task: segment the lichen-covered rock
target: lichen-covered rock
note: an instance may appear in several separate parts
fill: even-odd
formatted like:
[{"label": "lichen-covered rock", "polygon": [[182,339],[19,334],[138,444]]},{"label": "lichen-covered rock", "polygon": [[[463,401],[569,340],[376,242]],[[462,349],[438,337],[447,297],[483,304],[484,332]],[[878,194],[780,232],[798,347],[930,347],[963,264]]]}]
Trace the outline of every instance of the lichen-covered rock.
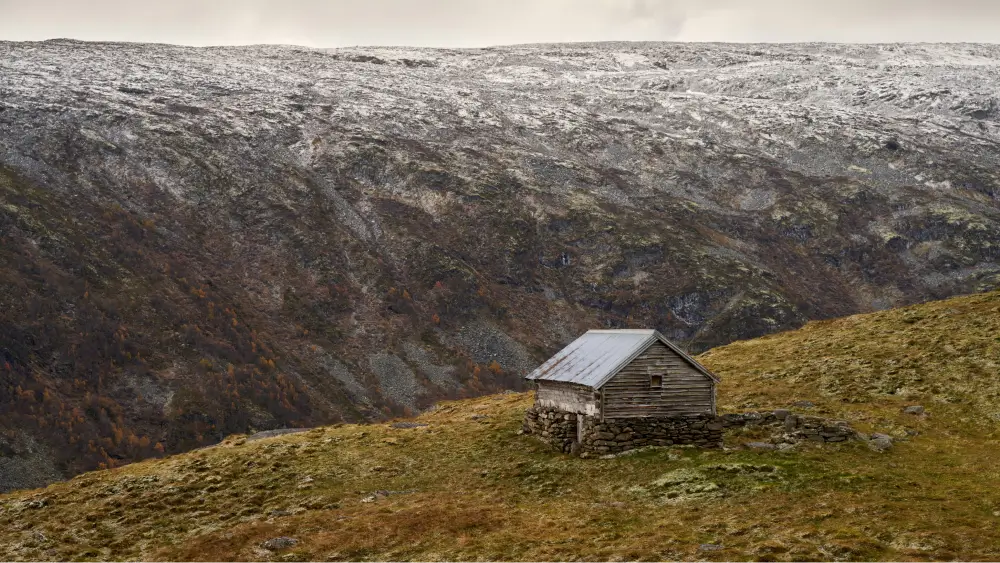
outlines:
[{"label": "lichen-covered rock", "polygon": [[264,541],[261,545],[262,548],[272,551],[277,551],[290,548],[297,544],[299,540],[289,537],[281,536]]},{"label": "lichen-covered rock", "polygon": [[893,438],[887,434],[876,433],[871,435],[871,436],[867,443],[869,447],[873,450],[881,453],[887,451],[893,447]]}]

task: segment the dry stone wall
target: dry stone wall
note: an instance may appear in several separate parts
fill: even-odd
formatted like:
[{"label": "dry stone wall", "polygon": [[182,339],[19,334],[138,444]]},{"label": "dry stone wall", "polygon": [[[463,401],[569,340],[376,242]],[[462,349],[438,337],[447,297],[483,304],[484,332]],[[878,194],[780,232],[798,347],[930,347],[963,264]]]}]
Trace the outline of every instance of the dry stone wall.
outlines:
[{"label": "dry stone wall", "polygon": [[727,430],[741,427],[766,427],[774,430],[789,441],[805,440],[819,442],[842,442],[857,438],[859,434],[845,421],[831,420],[820,417],[794,414],[784,408],[773,411],[763,412],[733,413],[718,416],[721,422]]},{"label": "dry stone wall", "polygon": [[565,412],[554,408],[536,405],[526,411],[522,430],[526,434],[535,435],[564,453],[597,454],[615,453],[645,446],[664,446],[689,444],[709,448],[721,447],[724,425],[717,417],[709,415],[681,417],[606,419],[602,421],[595,417]]},{"label": "dry stone wall", "polygon": [[799,415],[786,410],[725,414],[720,416],[708,415],[676,417],[607,419],[566,412],[555,408],[536,405],[526,411],[522,429],[523,433],[533,435],[562,452],[586,455],[612,454],[647,446],[693,445],[706,448],[718,448],[722,446],[724,432],[740,428],[761,427],[773,431],[774,441],[792,443],[800,441],[829,442],[844,442],[861,436],[846,422],[829,420],[820,417]]},{"label": "dry stone wall", "polygon": [[524,433],[536,436],[564,453],[575,453],[577,441],[577,416],[585,416],[566,412],[550,407],[541,407],[536,405],[526,411],[522,429]]},{"label": "dry stone wall", "polygon": [[628,418],[598,420],[596,417],[587,417],[584,421],[582,441],[579,447],[580,453],[609,454],[646,446],[694,445],[706,448],[717,448],[722,446],[723,424],[713,415],[697,415],[684,417]]}]

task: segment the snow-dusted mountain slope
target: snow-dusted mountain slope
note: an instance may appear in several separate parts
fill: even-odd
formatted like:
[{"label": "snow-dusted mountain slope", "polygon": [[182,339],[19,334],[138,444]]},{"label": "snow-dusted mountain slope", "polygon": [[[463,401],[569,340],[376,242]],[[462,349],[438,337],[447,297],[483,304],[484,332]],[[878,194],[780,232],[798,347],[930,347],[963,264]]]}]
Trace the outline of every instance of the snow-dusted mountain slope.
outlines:
[{"label": "snow-dusted mountain slope", "polygon": [[1000,203],[997,90],[1000,47],[983,45],[846,45],[598,44],[521,46],[474,50],[378,49],[313,50],[291,47],[201,48],[52,41],[0,44],[0,367],[8,384],[0,386],[7,459],[0,459],[0,488],[211,442],[231,431],[373,417],[419,409],[437,398],[512,386],[523,372],[589,326],[653,326],[695,350],[823,318],[1000,286]]}]

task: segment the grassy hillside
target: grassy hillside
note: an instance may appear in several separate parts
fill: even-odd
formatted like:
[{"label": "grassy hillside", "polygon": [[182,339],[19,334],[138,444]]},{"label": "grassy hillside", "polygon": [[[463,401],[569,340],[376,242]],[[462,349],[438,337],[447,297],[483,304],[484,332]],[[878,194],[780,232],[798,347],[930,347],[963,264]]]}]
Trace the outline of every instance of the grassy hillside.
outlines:
[{"label": "grassy hillside", "polygon": [[[550,452],[532,438],[516,434],[531,394],[509,394],[448,403],[405,424],[344,425],[252,442],[235,435],[217,447],[77,477],[45,489],[0,496],[0,559],[172,559],[243,560],[515,559],[546,560],[698,559],[719,560],[863,560],[1000,559],[1000,497],[995,490],[1000,474],[1000,293],[989,293],[879,313],[810,324],[803,329],[714,349],[700,358],[724,378],[719,401],[724,410],[760,409],[811,400],[810,413],[847,419],[860,430],[885,432],[898,438],[893,449],[880,455],[859,442],[762,452],[737,447],[750,436],[730,436],[727,450],[664,449],[611,459],[582,460]],[[280,536],[295,539],[294,545],[269,551],[261,543]],[[924,404],[927,416],[904,415],[902,407]]]}]

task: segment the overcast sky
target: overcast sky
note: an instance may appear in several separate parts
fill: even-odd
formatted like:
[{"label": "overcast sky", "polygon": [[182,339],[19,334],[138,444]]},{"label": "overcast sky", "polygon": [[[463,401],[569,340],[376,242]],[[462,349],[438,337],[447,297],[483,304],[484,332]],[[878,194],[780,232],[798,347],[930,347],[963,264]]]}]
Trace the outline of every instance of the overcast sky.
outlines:
[{"label": "overcast sky", "polygon": [[470,47],[519,43],[621,40],[726,41],[786,42],[791,41],[882,42],[909,41],[1000,42],[1000,0],[0,0],[0,40],[36,40],[65,37],[87,40],[115,40],[206,45],[278,43],[325,47],[361,45],[392,45]]}]

